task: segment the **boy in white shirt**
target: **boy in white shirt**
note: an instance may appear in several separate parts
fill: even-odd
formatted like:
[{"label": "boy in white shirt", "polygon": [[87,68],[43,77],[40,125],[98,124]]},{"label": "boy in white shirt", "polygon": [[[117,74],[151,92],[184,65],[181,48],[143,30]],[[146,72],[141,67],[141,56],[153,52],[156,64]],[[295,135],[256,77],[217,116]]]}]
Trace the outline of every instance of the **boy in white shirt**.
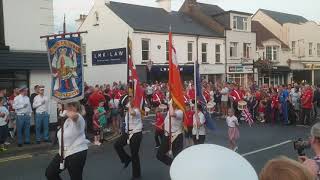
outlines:
[{"label": "boy in white shirt", "polygon": [[7,127],[9,111],[8,110],[4,105],[4,98],[2,97],[0,97],[0,152],[8,150],[5,148],[5,144],[4,144],[7,138],[8,134],[8,125]]}]

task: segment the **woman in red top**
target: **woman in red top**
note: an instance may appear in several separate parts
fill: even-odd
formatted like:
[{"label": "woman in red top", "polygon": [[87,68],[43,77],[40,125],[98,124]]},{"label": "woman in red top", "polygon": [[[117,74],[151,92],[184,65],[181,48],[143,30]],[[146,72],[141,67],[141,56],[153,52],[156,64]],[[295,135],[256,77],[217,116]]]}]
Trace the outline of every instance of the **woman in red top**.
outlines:
[{"label": "woman in red top", "polygon": [[159,148],[160,147],[160,143],[162,140],[164,133],[163,125],[164,123],[164,118],[162,113],[160,109],[161,108],[156,108],[155,127],[156,127],[155,131],[155,135],[154,136],[156,144],[156,148]]},{"label": "woman in red top", "polygon": [[190,104],[186,104],[186,110],[184,118],[184,126],[186,127],[185,132],[186,145],[187,147],[193,145],[192,133],[193,125],[193,119],[194,111],[191,110]]},{"label": "woman in red top", "polygon": [[279,97],[277,92],[275,88],[273,91],[272,98],[271,106],[272,112],[272,122],[274,125],[279,116],[279,108],[280,106],[279,101]]}]

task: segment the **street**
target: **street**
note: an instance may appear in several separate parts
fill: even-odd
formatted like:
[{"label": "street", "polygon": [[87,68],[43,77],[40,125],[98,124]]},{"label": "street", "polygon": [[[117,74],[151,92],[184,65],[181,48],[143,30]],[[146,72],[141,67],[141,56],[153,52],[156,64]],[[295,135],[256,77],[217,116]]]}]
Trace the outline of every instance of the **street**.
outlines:
[{"label": "street", "polygon": [[[247,124],[242,123],[240,130],[239,153],[246,156],[245,157],[253,166],[258,173],[268,160],[281,155],[285,155],[291,158],[296,158],[296,153],[293,149],[292,143],[285,142],[299,137],[307,138],[309,133],[309,128],[292,126],[281,126],[279,125],[273,126],[265,124],[255,124],[250,128]],[[109,179],[116,180],[126,180],[131,178],[131,167],[122,171],[122,165],[115,152],[111,142],[100,147],[95,147],[91,146],[89,151],[84,173],[84,180],[105,180]],[[0,168],[1,180],[45,180],[45,169],[56,151],[50,151],[46,152],[38,152],[33,154],[32,157],[18,158],[12,158],[3,162],[0,155]],[[153,136],[152,120],[147,118],[144,122],[144,134],[140,151],[140,155],[143,180],[169,180],[169,168],[159,162],[156,158],[156,151]],[[227,129],[225,122],[220,119],[216,120],[217,129],[215,133],[209,132],[205,143],[212,143],[224,146],[228,146]],[[70,179],[66,170],[62,175],[63,179]],[[215,164],[220,162],[211,162]]]}]

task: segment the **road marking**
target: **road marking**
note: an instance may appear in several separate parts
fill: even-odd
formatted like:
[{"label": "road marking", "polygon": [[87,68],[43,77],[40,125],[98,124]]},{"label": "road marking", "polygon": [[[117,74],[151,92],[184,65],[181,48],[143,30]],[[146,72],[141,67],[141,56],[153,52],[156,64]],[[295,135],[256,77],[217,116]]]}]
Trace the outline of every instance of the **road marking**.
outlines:
[{"label": "road marking", "polygon": [[23,154],[25,155],[14,156],[6,158],[4,158],[0,159],[0,163],[2,163],[10,161],[18,160],[30,158],[34,157],[30,154]]},{"label": "road marking", "polygon": [[287,144],[292,142],[292,140],[287,140],[289,141],[285,141],[278,144],[274,144],[274,145],[264,148],[260,149],[250,152],[243,154],[241,155],[244,157],[254,154],[264,151],[274,148]]}]

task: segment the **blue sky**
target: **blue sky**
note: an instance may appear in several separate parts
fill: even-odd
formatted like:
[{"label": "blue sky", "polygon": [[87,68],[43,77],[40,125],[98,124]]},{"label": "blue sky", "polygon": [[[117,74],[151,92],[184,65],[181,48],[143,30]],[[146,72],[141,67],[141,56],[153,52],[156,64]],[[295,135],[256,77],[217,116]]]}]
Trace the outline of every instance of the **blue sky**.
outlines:
[{"label": "blue sky", "polygon": [[[260,8],[283,12],[294,14],[301,15],[308,19],[313,21],[320,22],[320,13],[319,9],[320,5],[320,0],[197,0],[200,2],[219,5],[222,8],[226,10],[234,10],[247,12],[254,13]],[[61,30],[62,28],[63,14],[66,14],[68,26],[67,27],[67,31],[74,31],[74,20],[78,18],[80,13],[88,13],[94,2],[94,0],[54,0],[54,15],[55,19],[56,31]],[[150,6],[157,6],[156,0],[113,0],[113,1]],[[172,6],[173,10],[178,10],[184,1],[185,0],[172,0]]]}]

